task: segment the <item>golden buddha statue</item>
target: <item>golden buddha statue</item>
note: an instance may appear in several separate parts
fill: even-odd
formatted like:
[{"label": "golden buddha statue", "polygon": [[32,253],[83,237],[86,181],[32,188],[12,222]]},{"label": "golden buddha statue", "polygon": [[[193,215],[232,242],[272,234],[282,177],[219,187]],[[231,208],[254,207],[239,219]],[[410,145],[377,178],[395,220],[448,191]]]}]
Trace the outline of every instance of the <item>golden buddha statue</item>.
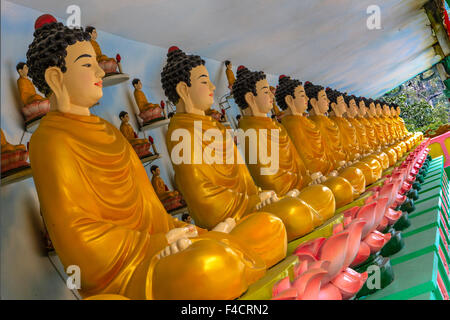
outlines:
[{"label": "golden buddha statue", "polygon": [[234,83],[236,79],[235,78],[234,74],[232,70],[232,65],[231,61],[227,60],[225,62],[226,71],[226,75],[228,82],[228,88],[231,90]]},{"label": "golden buddha statue", "polygon": [[[332,171],[332,163],[328,158],[324,148],[325,143],[319,130],[314,122],[307,118],[304,114],[307,109],[309,99],[307,97],[302,83],[298,80],[282,75],[279,79],[279,84],[276,91],[276,95],[277,103],[286,114],[282,119],[282,125],[288,133],[293,144],[304,163],[306,168],[311,172],[311,179],[318,179],[314,177],[320,177],[319,181],[324,185],[330,188],[335,196],[336,206],[338,208],[352,201],[359,193],[365,190],[364,176],[360,170],[353,168],[346,168],[340,172]],[[303,189],[300,194],[304,194],[307,190]],[[350,183],[351,179],[355,184]]]},{"label": "golden buddha statue", "polygon": [[368,119],[373,125],[378,143],[378,147],[381,148],[385,147],[388,143],[388,142],[385,135],[385,128],[383,123],[379,120],[377,109],[374,100],[370,99],[367,101],[369,102],[369,106],[367,114],[368,114]]},{"label": "golden buddha statue", "polygon": [[[239,123],[239,128],[244,136],[248,134],[254,134],[254,139],[245,144],[244,153],[248,169],[257,186],[265,190],[274,190],[278,196],[284,196],[292,190],[294,195],[299,197],[317,211],[322,218],[316,221],[316,226],[333,216],[335,211],[335,200],[332,190],[319,184],[326,178],[317,173],[312,175],[308,172],[302,160],[290,139],[286,129],[280,124],[267,116],[272,109],[274,97],[269,87],[266,76],[263,72],[252,72],[242,65],[237,69],[240,71],[232,90],[236,102],[244,115]],[[259,156],[262,150],[266,150],[272,158]],[[311,184],[316,184],[320,187],[307,186]],[[307,191],[314,188],[315,193]],[[270,172],[271,166],[274,170]]]},{"label": "golden buddha statue", "polygon": [[[268,267],[281,260],[286,252],[283,242],[283,234],[287,231],[287,239],[292,240],[312,231],[314,210],[307,204],[298,198],[290,197],[279,199],[273,190],[262,191],[255,184],[231,136],[231,131],[204,114],[213,104],[215,87],[210,80],[208,72],[201,57],[194,55],[187,55],[177,47],[171,47],[169,51],[167,61],[162,73],[162,86],[167,96],[176,106],[177,112],[171,119],[166,137],[167,144],[175,172],[175,183],[189,207],[190,214],[198,226],[209,229],[225,218],[235,218],[237,227],[243,233],[248,234],[246,242],[267,262]],[[278,257],[268,259],[269,254]],[[265,245],[270,243],[271,251]]]},{"label": "golden buddha statue", "polygon": [[[141,162],[122,133],[108,122],[90,113],[89,108],[102,97],[102,79],[105,74],[97,63],[95,51],[90,42],[89,34],[80,29],[71,29],[59,23],[40,17],[36,23],[36,30],[27,54],[31,77],[39,90],[49,96],[53,111],[49,112],[30,139],[30,157],[34,179],[43,217],[56,252],[65,268],[70,265],[78,265],[82,271],[80,294],[84,297],[106,294],[117,294],[133,299],[234,299],[246,291],[249,285],[264,275],[267,265],[256,253],[240,240],[242,231],[234,227],[234,222],[231,218],[221,223],[211,232],[184,223],[167,214],[153,189]],[[284,228],[280,227],[280,241],[268,244],[264,249],[282,256],[282,250],[277,251],[279,245],[286,247]],[[49,47],[57,48],[51,60],[44,54]]]},{"label": "golden buddha statue", "polygon": [[396,105],[396,121],[398,122],[400,131],[402,133],[403,137],[410,135],[410,133],[407,129],[404,121],[402,117],[400,117],[401,111],[400,106]]},{"label": "golden buddha statue", "polygon": [[21,144],[17,145],[13,145],[8,142],[6,138],[2,129],[0,129],[1,137],[1,169],[2,177],[10,171],[24,167],[29,167],[29,163],[27,161],[28,156],[28,152],[25,146]]},{"label": "golden buddha statue", "polygon": [[345,153],[347,154],[348,160],[352,162],[359,159],[362,154],[358,142],[355,127],[344,116],[348,108],[345,102],[344,98],[344,94],[330,88],[325,92],[327,92],[327,96],[330,101],[330,105],[333,111],[333,115],[329,117],[338,126],[341,137],[342,146]]},{"label": "golden buddha statue", "polygon": [[358,118],[357,118],[359,114],[359,110],[357,105],[355,96],[350,96],[346,95],[344,97],[347,107],[345,115],[348,121],[352,124],[355,129],[358,147],[363,157],[368,155],[372,153],[373,149],[369,143],[366,132],[366,127],[362,124]]},{"label": "golden buddha statue", "polygon": [[[368,185],[371,180],[381,178],[381,165],[375,161],[367,161],[364,159],[360,161],[350,161],[349,155],[345,153],[342,144],[341,136],[339,128],[336,123],[331,120],[327,115],[329,108],[329,100],[323,87],[314,85],[308,81],[305,85],[305,90],[309,100],[309,105],[310,119],[315,122],[326,142],[325,147],[325,151],[328,157],[333,163],[333,169],[339,172],[345,170],[352,170],[345,176],[352,185],[355,190],[363,190],[362,185]],[[346,169],[349,167],[353,169]]]},{"label": "golden buddha statue", "polygon": [[164,182],[160,175],[160,170],[158,166],[154,165],[150,168],[152,175],[151,183],[158,197],[161,201],[167,212],[169,212],[178,208],[185,206],[185,204],[181,196],[177,190],[170,191],[166,184]]},{"label": "golden buddha statue", "polygon": [[118,73],[117,70],[118,66],[118,61],[103,54],[101,49],[97,41],[96,41],[98,36],[97,32],[95,28],[91,26],[87,26],[89,27],[86,27],[85,31],[89,33],[91,37],[90,41],[93,47],[96,54],[97,60],[97,61],[101,68],[105,71],[106,75]]},{"label": "golden buddha statue", "polygon": [[138,116],[140,117],[145,124],[150,123],[154,121],[160,120],[164,118],[162,109],[159,104],[149,103],[146,96],[142,90],[143,86],[140,79],[133,79],[132,84],[135,89],[134,92],[135,101],[138,107],[140,112]]},{"label": "golden buddha statue", "polygon": [[16,69],[20,76],[17,82],[18,88],[20,93],[20,97],[23,104],[21,110],[25,118],[25,122],[30,122],[43,116],[50,110],[50,105],[49,100],[36,93],[35,87],[28,77],[28,66],[24,62],[20,62],[22,63],[17,64]]},{"label": "golden buddha statue", "polygon": [[150,150],[151,144],[149,140],[143,139],[139,139],[136,133],[133,129],[129,122],[129,116],[127,112],[123,111],[118,115],[121,121],[120,130],[121,132],[130,143],[140,158],[152,155],[152,153]]}]

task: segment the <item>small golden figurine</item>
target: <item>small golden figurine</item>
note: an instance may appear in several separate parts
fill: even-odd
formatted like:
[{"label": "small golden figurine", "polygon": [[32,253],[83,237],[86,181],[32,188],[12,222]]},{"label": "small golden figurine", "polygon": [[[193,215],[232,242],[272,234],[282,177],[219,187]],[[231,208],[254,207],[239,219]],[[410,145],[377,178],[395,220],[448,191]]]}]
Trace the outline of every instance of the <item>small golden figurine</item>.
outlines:
[{"label": "small golden figurine", "polygon": [[21,109],[25,119],[25,123],[29,123],[40,118],[46,114],[50,109],[50,105],[49,100],[36,93],[36,90],[32,82],[28,77],[28,67],[23,61],[16,65],[16,69],[20,76],[17,82],[18,87],[23,105]]}]

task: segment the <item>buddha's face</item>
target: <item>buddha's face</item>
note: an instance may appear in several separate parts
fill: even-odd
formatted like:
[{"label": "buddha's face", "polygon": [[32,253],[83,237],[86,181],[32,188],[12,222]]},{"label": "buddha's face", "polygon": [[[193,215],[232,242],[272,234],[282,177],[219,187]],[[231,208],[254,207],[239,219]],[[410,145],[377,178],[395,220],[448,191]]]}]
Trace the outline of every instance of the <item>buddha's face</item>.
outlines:
[{"label": "buddha's face", "polygon": [[397,110],[397,115],[400,116],[401,111],[399,106],[398,108],[397,106],[396,112]]},{"label": "buddha's face", "polygon": [[383,113],[384,115],[389,117],[390,115],[391,117],[391,112],[389,106],[388,107],[385,103],[385,105],[383,105]]},{"label": "buddha's face", "polygon": [[91,34],[91,39],[95,41],[96,40],[98,35],[96,29],[95,29],[91,32],[90,36]]},{"label": "buddha's face", "polygon": [[28,72],[29,70],[27,65],[24,65],[22,69],[18,71],[20,76],[22,77],[26,77],[28,76]]},{"label": "buddha's face", "polygon": [[142,90],[143,85],[142,85],[141,81],[138,81],[138,83],[136,83],[135,88],[138,90]]},{"label": "buddha's face", "polygon": [[295,111],[301,114],[303,114],[307,110],[309,98],[307,96],[303,86],[301,85],[300,85],[295,88],[294,93],[295,98],[294,99],[294,103]]},{"label": "buddha's face", "polygon": [[159,167],[157,168],[153,171],[153,175],[159,176],[160,175],[160,171]]},{"label": "buddha's face", "polygon": [[365,105],[364,101],[361,100],[359,103],[359,114],[362,118],[363,117],[367,114],[367,107]]},{"label": "buddha's face", "polygon": [[359,111],[356,103],[354,99],[352,99],[349,101],[349,105],[347,110],[347,114],[351,117],[355,117],[358,113],[358,111]]},{"label": "buddha's face", "polygon": [[382,116],[383,112],[382,108],[380,104],[376,104],[376,115],[378,116]]},{"label": "buddha's face", "polygon": [[188,86],[188,94],[195,108],[204,111],[208,110],[212,106],[214,102],[214,95],[215,87],[213,83],[211,82],[208,71],[204,65],[201,65],[196,67],[191,70],[190,78],[191,86]]},{"label": "buddha's face", "polygon": [[256,96],[254,96],[256,105],[258,112],[266,114],[272,110],[273,106],[274,96],[272,92],[270,90],[269,85],[267,79],[259,80],[256,84]]},{"label": "buddha's face", "polygon": [[397,114],[396,109],[393,107],[391,107],[391,111],[390,109],[391,113],[391,115],[394,116],[398,115]]},{"label": "buddha's face", "polygon": [[67,55],[65,61],[67,69],[66,73],[62,73],[63,79],[63,83],[67,91],[71,104],[83,107],[90,107],[97,103],[103,94],[102,87],[102,79],[105,75],[105,72],[101,69],[97,62],[95,52],[90,42],[86,41],[77,42],[73,45],[67,47]]},{"label": "buddha's face", "polygon": [[121,118],[122,122],[127,123],[129,122],[129,115],[127,114],[125,115]]},{"label": "buddha's face", "polygon": [[227,69],[231,69],[232,67],[232,63],[230,62],[227,66],[226,65]]},{"label": "buddha's face", "polygon": [[369,107],[369,111],[370,115],[375,116],[376,116],[377,113],[375,104],[374,103],[370,103]]},{"label": "buddha's face", "polygon": [[342,114],[344,114],[347,110],[347,106],[343,97],[344,96],[338,96],[337,99],[337,105],[338,111]]},{"label": "buddha's face", "polygon": [[318,94],[318,103],[319,111],[323,114],[329,111],[329,100],[326,94],[325,90],[321,90]]}]

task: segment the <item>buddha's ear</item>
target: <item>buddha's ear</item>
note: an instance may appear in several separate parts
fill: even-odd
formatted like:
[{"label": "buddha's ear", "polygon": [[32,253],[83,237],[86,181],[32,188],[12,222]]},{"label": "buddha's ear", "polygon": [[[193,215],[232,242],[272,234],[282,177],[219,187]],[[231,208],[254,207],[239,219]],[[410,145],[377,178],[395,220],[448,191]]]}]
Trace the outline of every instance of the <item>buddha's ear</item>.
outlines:
[{"label": "buddha's ear", "polygon": [[188,86],[184,81],[180,81],[177,85],[176,87],[176,91],[177,93],[184,102],[186,103],[187,100],[189,96],[188,87]]},{"label": "buddha's ear", "polygon": [[294,105],[294,98],[290,95],[286,95],[284,99],[285,99],[285,102],[291,109]]},{"label": "buddha's ear", "polygon": [[56,99],[56,110],[63,112],[67,112],[70,108],[70,98],[68,94],[67,90],[64,84],[63,73],[60,68],[56,67],[49,67],[45,72],[44,76],[46,82],[50,88]]},{"label": "buddha's ear", "polygon": [[254,96],[252,92],[247,92],[244,96],[244,98],[248,106],[251,107],[255,106],[256,102],[255,96]]},{"label": "buddha's ear", "polygon": [[313,107],[314,108],[318,108],[318,102],[316,98],[312,98],[311,97],[310,102]]}]

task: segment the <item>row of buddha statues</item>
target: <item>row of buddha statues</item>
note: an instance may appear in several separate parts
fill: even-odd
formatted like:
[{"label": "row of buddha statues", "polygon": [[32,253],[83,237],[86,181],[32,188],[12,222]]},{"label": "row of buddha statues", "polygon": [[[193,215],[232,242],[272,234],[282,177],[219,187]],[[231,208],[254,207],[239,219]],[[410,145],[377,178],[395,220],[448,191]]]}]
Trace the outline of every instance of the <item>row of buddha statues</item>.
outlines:
[{"label": "row of buddha statues", "polygon": [[[190,164],[172,162],[178,192],[171,191],[157,178],[159,169],[153,168],[155,182],[151,183],[132,143],[137,137],[126,130],[119,130],[103,119],[91,114],[89,110],[103,95],[101,81],[106,72],[99,66],[98,55],[91,41],[92,35],[81,28],[71,29],[45,16],[37,19],[33,41],[27,52],[29,74],[37,88],[49,97],[51,109],[42,119],[29,144],[30,161],[43,217],[53,244],[64,266],[77,265],[81,268],[81,296],[101,298],[103,294],[116,294],[133,299],[236,299],[271,268],[286,257],[288,242],[306,235],[334,216],[337,208],[349,204],[382,176],[383,170],[392,166],[417,145],[422,136],[407,131],[397,108],[368,99],[351,96],[307,82],[281,76],[274,95],[264,73],[239,67],[231,89],[233,97],[243,114],[238,127],[258,131],[275,129],[278,133],[279,169],[274,174],[262,175],[260,170],[268,165],[258,159],[257,163],[196,163],[193,158]],[[178,142],[171,139],[176,129],[183,129],[190,133],[192,149],[198,142],[203,150],[209,146],[194,130],[194,122],[202,122],[201,135],[210,129],[218,129],[223,136],[223,142],[236,160],[240,153],[224,126],[206,113],[213,106],[215,87],[211,80],[203,59],[197,55],[189,55],[176,47],[170,47],[161,75],[162,87],[169,101],[176,106],[176,113],[171,117],[166,136],[166,144],[170,155]],[[187,224],[169,215],[160,199],[182,196],[196,225]],[[274,98],[284,113],[280,123],[267,116],[273,107]],[[257,138],[272,140],[270,133]],[[248,158],[250,150],[246,148],[244,158]],[[135,143],[147,144],[146,140]]]}]

